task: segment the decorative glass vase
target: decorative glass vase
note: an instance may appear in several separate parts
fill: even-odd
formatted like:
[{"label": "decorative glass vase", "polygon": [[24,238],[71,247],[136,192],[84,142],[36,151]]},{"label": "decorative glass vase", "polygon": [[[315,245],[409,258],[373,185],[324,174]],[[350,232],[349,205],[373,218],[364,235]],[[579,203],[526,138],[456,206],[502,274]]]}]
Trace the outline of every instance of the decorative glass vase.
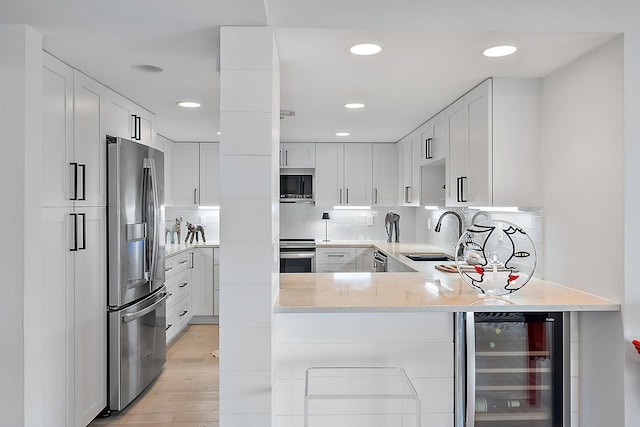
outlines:
[{"label": "decorative glass vase", "polygon": [[537,259],[535,247],[532,240],[522,228],[510,222],[501,220],[487,220],[472,225],[463,233],[456,246],[456,264],[458,271],[465,283],[482,296],[501,296],[508,295],[521,289],[531,278],[535,270]]}]

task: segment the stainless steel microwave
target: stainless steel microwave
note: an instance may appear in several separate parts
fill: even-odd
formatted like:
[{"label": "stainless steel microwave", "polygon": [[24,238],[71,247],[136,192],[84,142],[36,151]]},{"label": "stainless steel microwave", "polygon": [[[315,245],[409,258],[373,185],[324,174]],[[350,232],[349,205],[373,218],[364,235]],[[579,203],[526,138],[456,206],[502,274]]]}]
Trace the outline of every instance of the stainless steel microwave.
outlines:
[{"label": "stainless steel microwave", "polygon": [[313,190],[313,174],[280,174],[280,202],[289,203],[311,203],[314,201]]}]

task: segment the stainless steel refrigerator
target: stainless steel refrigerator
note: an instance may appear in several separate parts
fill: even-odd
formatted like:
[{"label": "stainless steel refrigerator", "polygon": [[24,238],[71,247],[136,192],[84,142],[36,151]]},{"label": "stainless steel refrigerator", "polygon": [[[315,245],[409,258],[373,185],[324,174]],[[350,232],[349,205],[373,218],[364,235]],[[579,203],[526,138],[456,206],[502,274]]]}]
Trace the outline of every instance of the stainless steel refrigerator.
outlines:
[{"label": "stainless steel refrigerator", "polygon": [[108,359],[109,409],[120,411],[141,393],[160,373],[166,360],[166,301],[164,258],[164,240],[161,236],[164,222],[164,156],[162,152],[129,140],[107,136],[108,247]]}]

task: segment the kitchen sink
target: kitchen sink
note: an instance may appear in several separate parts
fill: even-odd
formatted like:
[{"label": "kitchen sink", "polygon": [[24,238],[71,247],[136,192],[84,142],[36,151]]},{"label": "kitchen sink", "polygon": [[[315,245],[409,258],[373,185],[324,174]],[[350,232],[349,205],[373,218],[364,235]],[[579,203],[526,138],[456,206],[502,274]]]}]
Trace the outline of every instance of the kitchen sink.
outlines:
[{"label": "kitchen sink", "polygon": [[407,254],[401,254],[414,261],[454,261],[454,257],[444,253],[411,253]]}]

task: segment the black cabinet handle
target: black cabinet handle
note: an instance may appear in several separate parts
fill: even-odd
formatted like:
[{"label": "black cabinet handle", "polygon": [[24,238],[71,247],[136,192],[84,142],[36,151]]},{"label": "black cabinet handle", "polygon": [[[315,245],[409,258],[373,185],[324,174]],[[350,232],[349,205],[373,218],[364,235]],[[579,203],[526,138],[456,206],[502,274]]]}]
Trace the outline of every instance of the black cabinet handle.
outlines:
[{"label": "black cabinet handle", "polygon": [[350,203],[349,202],[349,190],[347,187],[346,192],[346,204]]},{"label": "black cabinet handle", "polygon": [[73,180],[74,184],[74,192],[72,197],[70,197],[70,200],[78,200],[78,163],[74,162],[70,162],[70,166],[73,166],[74,170],[74,176]]},{"label": "black cabinet handle", "polygon": [[184,282],[184,283],[178,286],[181,288],[183,288],[187,286],[188,284],[188,282]]},{"label": "black cabinet handle", "polygon": [[168,331],[173,325],[172,324],[168,324],[165,330]]},{"label": "black cabinet handle", "polygon": [[433,138],[427,138],[425,141],[425,155],[426,159],[431,159],[433,158],[432,153],[432,146],[431,148]]},{"label": "black cabinet handle", "polygon": [[188,311],[186,310],[182,312],[179,316],[180,317],[182,317],[188,313]]},{"label": "black cabinet handle", "polygon": [[467,202],[467,201],[464,194],[464,182],[467,178],[468,177],[462,176],[457,178],[457,201],[462,203]]},{"label": "black cabinet handle", "polygon": [[136,138],[137,140],[141,140],[141,118],[140,116],[136,116],[135,118],[136,126],[136,131],[137,133]]},{"label": "black cabinet handle", "polygon": [[86,214],[84,213],[79,213],[78,216],[82,217],[82,246],[77,249],[79,250],[86,250]]},{"label": "black cabinet handle", "polygon": [[78,164],[78,168],[81,168],[82,184],[82,197],[76,200],[80,200],[85,201],[86,199],[86,164]]},{"label": "black cabinet handle", "polygon": [[77,232],[78,234],[77,219],[77,214],[75,213],[71,213],[70,216],[73,217],[73,221],[74,237],[73,242],[74,240],[74,244],[72,248],[70,248],[70,251],[77,251],[78,249],[78,239]]}]

